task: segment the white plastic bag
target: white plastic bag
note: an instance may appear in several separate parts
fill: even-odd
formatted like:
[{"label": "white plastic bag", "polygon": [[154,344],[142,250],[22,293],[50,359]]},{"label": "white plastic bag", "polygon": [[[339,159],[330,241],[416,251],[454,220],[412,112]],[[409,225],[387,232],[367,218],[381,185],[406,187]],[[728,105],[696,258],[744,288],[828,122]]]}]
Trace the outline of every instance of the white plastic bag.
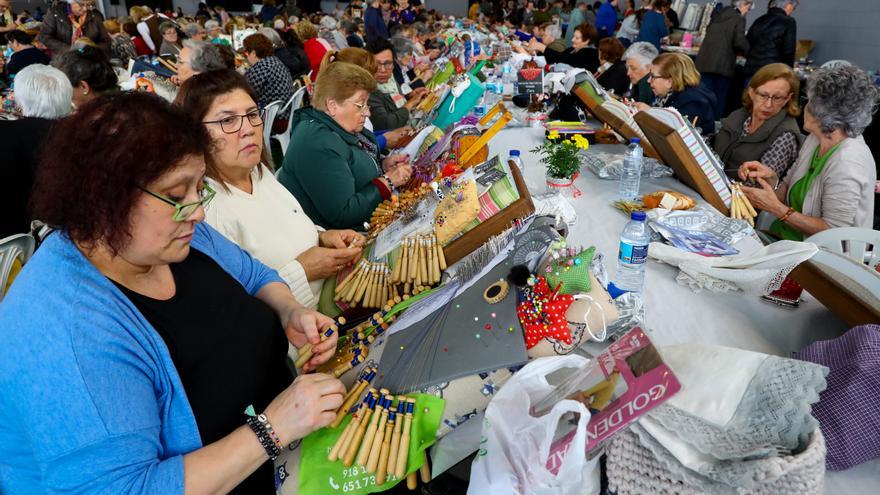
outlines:
[{"label": "white plastic bag", "polygon": [[[598,457],[588,462],[585,455],[587,425],[591,415],[582,403],[571,400],[562,400],[556,403],[550,412],[540,417],[531,416],[530,411],[558,393],[557,388],[547,381],[547,376],[559,370],[569,368],[576,372],[587,369],[588,360],[576,354],[536,359],[517,372],[491,401],[485,414],[481,440],[481,448],[472,466],[468,495],[500,494],[509,495],[586,495],[599,494],[600,488]],[[559,467],[555,474],[547,467],[552,443],[561,417],[570,411],[579,415],[575,435],[565,450],[553,453],[553,460],[548,464]]]}]

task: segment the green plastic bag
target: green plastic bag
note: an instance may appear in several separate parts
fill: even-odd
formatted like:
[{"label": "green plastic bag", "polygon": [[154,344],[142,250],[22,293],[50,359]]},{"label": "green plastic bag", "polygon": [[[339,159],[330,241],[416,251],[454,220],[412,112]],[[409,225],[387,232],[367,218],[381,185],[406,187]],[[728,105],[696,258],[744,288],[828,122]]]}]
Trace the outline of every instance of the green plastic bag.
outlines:
[{"label": "green plastic bag", "polygon": [[[340,461],[329,462],[327,457],[334,444],[351,420],[351,414],[335,429],[325,428],[315,432],[303,439],[300,458],[298,495],[358,495],[383,491],[391,488],[401,481],[392,476],[381,486],[375,485],[375,474],[367,473],[364,467],[355,465],[347,467]],[[412,394],[407,397],[416,397],[415,413],[412,424],[410,446],[407,465],[407,474],[416,471],[424,461],[423,453],[434,443],[446,402],[435,396],[420,394]]]},{"label": "green plastic bag", "polygon": [[449,80],[455,73],[455,68],[452,63],[447,61],[443,68],[436,72],[429,80],[426,86],[430,88],[434,88],[441,85],[446,84]]}]

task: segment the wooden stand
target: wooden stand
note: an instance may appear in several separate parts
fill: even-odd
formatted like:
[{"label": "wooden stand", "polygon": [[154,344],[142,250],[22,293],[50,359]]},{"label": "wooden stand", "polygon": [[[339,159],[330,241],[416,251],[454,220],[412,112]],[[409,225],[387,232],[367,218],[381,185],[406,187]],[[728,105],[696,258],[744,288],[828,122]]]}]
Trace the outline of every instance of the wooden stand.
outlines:
[{"label": "wooden stand", "polygon": [[586,105],[588,109],[598,120],[612,128],[616,133],[622,136],[628,141],[634,138],[640,138],[640,143],[644,151],[644,155],[661,161],[661,157],[651,143],[642,139],[638,132],[631,127],[617,116],[613,114],[598,104],[592,96],[590,96],[586,90],[579,86],[572,89],[572,93],[576,96]]},{"label": "wooden stand", "polygon": [[534,212],[535,208],[524,180],[516,164],[508,162],[509,168],[520,197],[510,205],[442,248],[446,263],[451,265],[476,250],[492,237],[506,231],[516,219],[523,218]]},{"label": "wooden stand", "polygon": [[635,119],[653,146],[659,153],[663,162],[673,169],[677,178],[699,193],[704,199],[725,216],[729,216],[729,209],[713,186],[678,132],[659,120],[645,112],[640,112],[635,115]]}]

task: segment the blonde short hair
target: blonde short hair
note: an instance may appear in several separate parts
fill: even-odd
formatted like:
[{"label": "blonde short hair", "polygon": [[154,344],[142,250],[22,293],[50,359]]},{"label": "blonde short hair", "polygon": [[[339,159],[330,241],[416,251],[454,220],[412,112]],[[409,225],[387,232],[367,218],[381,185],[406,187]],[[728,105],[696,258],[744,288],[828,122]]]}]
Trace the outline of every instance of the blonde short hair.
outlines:
[{"label": "blonde short hair", "polygon": [[346,100],[360,90],[364,90],[370,93],[376,89],[376,82],[372,74],[360,66],[344,62],[334,62],[321,69],[315,84],[313,104],[316,109],[323,111],[327,110],[326,102],[330,99],[340,103]]},{"label": "blonde short hair", "polygon": [[116,19],[105,19],[103,23],[105,28],[109,34],[116,34],[121,32],[121,27],[119,23]]},{"label": "blonde short hair", "polygon": [[[775,63],[766,65],[757,71],[751,79],[748,87],[755,90],[759,87],[771,81],[779,79],[786,81],[790,87],[790,98],[786,106],[786,110],[789,116],[796,117],[800,114],[800,109],[798,98],[800,87],[800,82],[797,76],[794,72],[791,67],[783,63]],[[742,101],[745,108],[751,113],[754,106],[748,89],[744,91]]]},{"label": "blonde short hair", "polygon": [[337,51],[331,50],[327,51],[321,63],[319,74],[330,64],[337,62],[343,62],[356,65],[364,69],[371,74],[375,74],[377,67],[374,55],[368,51],[362,48],[352,47],[348,47]]},{"label": "blonde short hair", "polygon": [[678,53],[663,53],[656,58],[653,62],[654,69],[659,72],[659,75],[670,79],[672,83],[672,89],[677,92],[682,91],[687,87],[698,87],[702,78],[697,70],[693,61],[689,56]]},{"label": "blonde short hair", "polygon": [[307,20],[302,20],[293,25],[293,29],[302,42],[306,41],[313,38],[317,38],[318,34],[317,29],[314,24],[313,24]]}]

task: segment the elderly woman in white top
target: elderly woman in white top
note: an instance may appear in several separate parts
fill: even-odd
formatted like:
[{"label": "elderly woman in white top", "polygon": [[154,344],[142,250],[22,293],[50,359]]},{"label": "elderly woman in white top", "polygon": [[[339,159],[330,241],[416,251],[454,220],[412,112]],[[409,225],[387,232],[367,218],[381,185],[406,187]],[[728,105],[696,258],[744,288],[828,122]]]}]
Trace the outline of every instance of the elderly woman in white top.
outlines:
[{"label": "elderly woman in white top", "polygon": [[277,270],[290,287],[298,302],[313,309],[317,307],[324,279],[333,276],[360,256],[364,238],[351,230],[321,230],[314,225],[291,193],[275,179],[263,146],[262,121],[255,96],[244,77],[232,70],[207,72],[193,77],[181,87],[176,102],[186,112],[205,123],[216,145],[207,163],[208,183],[218,192],[206,213],[207,223],[267,265]]},{"label": "elderly woman in white top", "polygon": [[870,122],[880,100],[880,92],[869,75],[857,67],[847,66],[816,71],[807,81],[808,102],[804,112],[804,128],[810,134],[803,145],[796,163],[782,181],[769,167],[756,161],[745,162],[738,172],[743,180],[756,180],[760,187],[742,189],[756,208],[769,212],[778,218],[769,232],[780,239],[801,240],[825,229],[848,226],[872,228],[876,175],[875,160],[861,135]]}]

